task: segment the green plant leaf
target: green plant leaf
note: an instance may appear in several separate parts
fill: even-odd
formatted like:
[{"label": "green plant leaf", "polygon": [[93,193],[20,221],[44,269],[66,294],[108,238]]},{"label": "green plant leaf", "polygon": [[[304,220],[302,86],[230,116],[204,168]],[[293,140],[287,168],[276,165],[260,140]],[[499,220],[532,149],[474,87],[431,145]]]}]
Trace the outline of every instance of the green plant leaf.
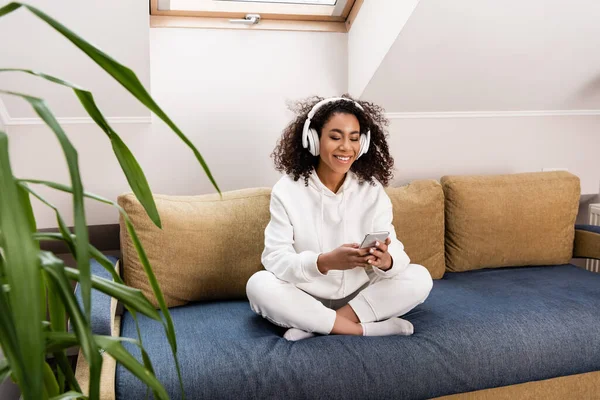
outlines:
[{"label": "green plant leaf", "polygon": [[[84,196],[112,206],[118,209],[124,220],[129,234],[131,235],[134,246],[140,257],[141,262],[150,282],[153,293],[156,297],[160,307],[165,317],[168,327],[167,336],[176,353],[175,336],[171,318],[163,295],[157,280],[153,272],[146,254],[133,225],[124,209],[115,202],[94,194],[88,192],[84,192]],[[30,179],[20,179],[19,182],[39,184],[47,186],[63,192],[72,193],[72,188],[62,184],[47,181]]]},{"label": "green plant leaf", "polygon": [[52,330],[57,331],[66,331],[66,311],[63,303],[57,289],[56,285],[53,280],[48,278],[47,273],[42,271],[47,290],[48,304],[50,319]]},{"label": "green plant leaf", "polygon": [[121,344],[119,340],[114,340],[115,338],[103,336],[96,336],[95,338],[99,346],[107,352],[116,360],[152,389],[159,399],[169,399],[168,395],[163,387],[153,374],[135,359]]},{"label": "green plant leaf", "polygon": [[21,7],[21,4],[12,2],[14,3],[9,3],[9,4],[1,8],[0,9],[0,17],[1,17],[13,11],[14,11],[20,7]]},{"label": "green plant leaf", "polygon": [[[0,315],[7,313],[10,317],[7,329],[1,329],[0,338],[1,344],[9,360],[14,377],[20,384],[25,397],[33,399],[41,398],[43,391],[41,384],[43,372],[44,350],[43,336],[40,322],[43,318],[41,303],[42,284],[39,272],[38,250],[29,230],[30,224],[28,220],[26,207],[21,203],[21,197],[11,169],[8,150],[8,138],[4,132],[0,132],[0,229],[3,234],[3,250],[6,278],[10,288],[8,294],[9,304],[0,303]],[[14,326],[14,332],[9,331]]]},{"label": "green plant leaf", "polygon": [[[177,346],[174,326],[163,295],[157,280],[153,272],[144,249],[132,223],[124,209],[114,202],[92,193],[84,192],[84,196],[106,204],[112,205],[117,208],[122,216],[128,232],[131,237],[145,272],[150,282],[153,293],[156,297],[166,322],[165,329],[168,340],[171,347],[182,393],[182,397],[185,397],[184,393],[182,376],[177,354]],[[20,179],[19,182],[38,184],[53,188],[60,191],[71,193],[72,189],[65,185],[54,182],[30,179]]]},{"label": "green plant leaf", "polygon": [[59,78],[35,71],[25,69],[5,68],[0,68],[0,72],[20,72],[37,76],[57,84],[72,88],[87,113],[106,134],[111,141],[113,149],[119,163],[132,190],[146,211],[147,214],[157,227],[161,227],[160,217],[150,188],[144,173],[139,164],[132,153],[119,136],[111,127],[97,106],[92,93],[74,84],[65,81]]},{"label": "green plant leaf", "polygon": [[88,248],[88,244],[89,240],[83,200],[83,186],[79,170],[77,152],[54,116],[46,104],[44,100],[20,93],[0,90],[1,93],[20,97],[29,103],[38,115],[54,133],[58,140],[61,146],[66,159],[71,181],[73,186],[73,199],[75,226],[76,239],[75,243],[77,251],[77,265],[82,274],[82,278],[81,282],[85,316],[89,321],[91,313],[91,293],[90,270]]},{"label": "green plant leaf", "polygon": [[4,358],[0,360],[0,385],[3,383],[6,378],[10,375],[11,371],[10,366],[8,362],[8,359]]},{"label": "green plant leaf", "polygon": [[40,10],[32,6],[17,2],[12,2],[0,9],[0,16],[9,13],[22,6],[26,8],[38,17],[47,23],[92,59],[99,66],[109,74],[137,99],[169,126],[175,133],[192,151],[204,170],[207,176],[217,191],[221,193],[219,188],[211,173],[209,168],[200,153],[192,143],[163,111],[156,103],[141,83],[133,71],[115,60],[83,39],[72,31]]},{"label": "green plant leaf", "polygon": [[33,211],[29,197],[29,193],[20,185],[17,186],[19,200],[23,207],[26,214],[30,232],[35,232],[37,229],[35,217]]},{"label": "green plant leaf", "polygon": [[57,364],[56,375],[58,376],[56,376],[59,388],[59,393],[65,393],[65,374],[64,374],[62,369]]},{"label": "green plant leaf", "polygon": [[59,394],[59,390],[58,383],[51,368],[47,362],[44,362],[43,376],[43,380],[46,393],[50,397],[54,397]]},{"label": "green plant leaf", "polygon": [[[66,331],[66,310],[54,281],[49,277],[47,272],[42,270],[41,272],[47,289],[47,299],[50,318],[50,329],[57,331]],[[66,354],[62,351],[58,351],[54,353],[55,360],[57,361],[57,381],[59,388],[59,393],[64,392],[64,385],[65,377],[69,376],[70,365],[67,366],[63,361],[67,361]],[[74,383],[69,379],[71,385]]]},{"label": "green plant leaf", "polygon": [[[24,367],[23,362],[18,345],[17,337],[8,298],[4,287],[0,287],[0,347],[6,357],[0,361],[12,365],[12,370],[18,370],[13,375],[15,379],[24,373]],[[0,266],[4,266],[4,260],[0,251]],[[4,380],[0,379],[0,383]]]},{"label": "green plant leaf", "polygon": [[[48,352],[53,352],[57,350],[62,350],[77,346],[80,344],[78,337],[75,334],[67,332],[55,332],[49,331],[45,333],[46,344],[46,348]],[[123,342],[131,343],[139,347],[140,343],[134,339],[123,337],[113,337],[113,339],[118,341]],[[94,340],[101,335],[93,335]]]},{"label": "green plant leaf", "polygon": [[125,175],[133,192],[144,208],[147,214],[157,227],[162,228],[162,226],[157,208],[152,193],[142,169],[133,154],[117,134],[113,132],[111,139],[112,148],[120,164],[123,171],[128,171]]},{"label": "green plant leaf", "polygon": [[[120,343],[127,342],[134,344],[142,349],[141,345],[138,341],[128,338],[94,335],[94,339],[98,347],[104,349],[113,358],[119,362],[153,390],[159,399],[168,399],[168,396],[164,388],[156,378],[152,370],[147,369],[128,352]],[[67,348],[78,345],[78,339],[75,335],[68,333],[64,333],[48,332],[46,336],[47,347],[50,351]]]},{"label": "green plant leaf", "polygon": [[60,213],[57,207],[52,204],[39,194],[28,186],[26,183],[20,182],[19,183],[20,186],[43,203],[54,210],[57,220],[59,231],[63,239],[66,243],[72,255],[76,257],[76,252],[75,243],[73,239],[70,231]]},{"label": "green plant leaf", "polygon": [[[143,346],[141,331],[140,332],[137,316],[137,311],[138,307],[131,307],[127,302],[123,302],[124,305],[130,313],[136,324],[136,329],[144,366],[154,375],[154,370],[150,359],[146,351]],[[116,272],[112,262],[97,249],[90,245],[90,254],[107,270],[112,274],[113,280],[130,289],[132,289],[126,286]],[[60,234],[54,233],[37,233],[33,236],[38,239],[65,240]],[[151,305],[141,291],[137,291],[143,298],[142,302],[147,303],[152,313],[149,317],[162,322],[160,315],[156,312],[155,308]],[[96,277],[92,274],[92,286],[97,289],[98,289],[94,281]],[[154,393],[155,397],[158,397],[157,393]]]},{"label": "green plant leaf", "polygon": [[90,398],[95,400],[99,398],[99,390],[100,374],[102,363],[102,358],[99,353],[95,342],[92,337],[91,328],[87,320],[81,311],[74,296],[71,285],[65,274],[63,262],[51,253],[47,252],[41,252],[40,256],[42,267],[54,281],[68,313],[69,313],[73,327],[84,355],[90,367],[90,384],[89,388]]},{"label": "green plant leaf", "polygon": [[[89,250],[91,257],[97,260],[111,275],[114,280],[119,283],[124,285],[125,284],[116,271],[113,264],[105,255],[92,245],[89,245]],[[33,238],[39,241],[44,240],[48,240],[65,241],[72,240],[75,235],[73,234],[69,234],[66,236],[70,239],[65,239],[64,235],[60,233],[50,232],[37,232],[33,234]]]},{"label": "green plant leaf", "polygon": [[52,398],[49,400],[68,400],[86,398],[82,393],[77,392],[73,391],[69,391],[58,396]]},{"label": "green plant leaf", "polygon": [[70,386],[70,388],[81,393],[81,389],[76,379],[70,363],[67,358],[65,352],[61,350],[58,351],[53,352],[55,359],[57,362],[58,366],[64,375],[66,379]]},{"label": "green plant leaf", "polygon": [[[135,289],[125,285],[92,275],[92,287],[120,301],[129,307],[157,321],[163,321],[160,315],[154,307],[146,298],[139,289]],[[65,267],[65,273],[68,279],[79,281],[80,279],[80,274],[78,270],[71,268]]]}]

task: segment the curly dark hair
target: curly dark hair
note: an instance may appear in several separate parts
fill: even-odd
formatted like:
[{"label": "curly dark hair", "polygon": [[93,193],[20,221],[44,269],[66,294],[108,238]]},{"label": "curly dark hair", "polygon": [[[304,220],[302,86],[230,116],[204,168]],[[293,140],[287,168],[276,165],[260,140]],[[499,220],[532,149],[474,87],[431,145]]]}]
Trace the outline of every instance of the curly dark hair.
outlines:
[{"label": "curly dark hair", "polygon": [[[389,122],[385,117],[383,108],[370,102],[355,100],[346,93],[342,97],[355,101],[363,107],[364,111],[360,110],[353,102],[341,100],[325,104],[317,112],[311,121],[311,128],[316,129],[320,138],[322,128],[334,114],[342,113],[355,115],[359,122],[361,134],[365,134],[369,128],[371,132],[371,140],[368,152],[355,161],[349,169],[356,174],[361,182],[365,181],[374,184],[373,177],[387,187],[392,178],[394,161],[389,152],[387,140],[388,136],[387,129]],[[302,137],[303,127],[308,114],[315,104],[322,100],[322,97],[313,96],[293,103],[288,107],[297,115],[295,119],[285,128],[271,156],[277,170],[293,176],[295,182],[302,176],[307,186],[312,169],[317,167],[320,158],[314,156],[302,146]]]}]

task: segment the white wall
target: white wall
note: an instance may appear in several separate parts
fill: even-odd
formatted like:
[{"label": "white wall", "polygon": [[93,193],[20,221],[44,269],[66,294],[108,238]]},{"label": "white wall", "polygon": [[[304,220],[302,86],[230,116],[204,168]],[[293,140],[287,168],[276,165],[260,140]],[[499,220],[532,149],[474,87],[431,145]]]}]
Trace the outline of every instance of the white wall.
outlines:
[{"label": "white wall", "polygon": [[[78,84],[83,87],[92,90],[98,103],[109,117],[146,117],[151,114],[136,102],[120,85],[109,78],[108,74],[98,67],[72,44],[26,9],[20,9],[0,19],[0,57],[2,67],[25,68],[39,70]],[[63,0],[52,2],[45,0],[33,0],[27,2],[40,8],[52,17],[64,23],[72,30],[108,53],[117,60],[133,69],[144,85],[149,86],[150,80],[148,10],[148,2],[111,0],[94,1]],[[0,77],[0,87],[45,98],[54,112],[58,117],[82,117],[87,115],[70,89],[60,87],[29,76],[13,73],[2,73]],[[16,97],[2,96],[11,119],[30,118],[36,116],[29,105]],[[0,5],[5,5],[8,1],[0,0]]]},{"label": "white wall", "polygon": [[[278,176],[269,157],[282,130],[293,116],[288,110],[285,102],[317,94],[324,96],[340,95],[346,90],[347,75],[346,64],[347,56],[346,35],[337,33],[173,29],[151,29],[151,57],[153,93],[167,112],[180,122],[181,126],[196,142],[207,159],[223,189],[227,190],[257,186],[272,186]],[[191,158],[191,153],[182,151],[177,141],[162,138],[172,137],[161,124],[156,124],[153,134],[169,147],[174,143],[171,154],[165,156],[172,171],[163,173],[165,188],[172,192],[205,192],[210,190],[200,171]],[[171,173],[177,174],[178,170],[184,174],[179,183],[173,183]]]},{"label": "white wall", "polygon": [[[278,177],[269,156],[283,128],[292,116],[286,106],[286,101],[313,95],[338,95],[346,90],[347,76],[346,64],[347,54],[345,34],[332,33],[175,29],[151,29],[150,34],[150,64],[152,93],[156,100],[196,145],[204,156],[222,190],[230,190],[259,186],[272,186]],[[146,173],[152,189],[156,193],[179,194],[200,194],[214,191],[192,154],[183,144],[160,120],[150,124],[114,125],[137,157]],[[92,125],[64,125],[67,133],[79,151],[82,174],[86,190],[114,199],[118,194],[129,190],[104,134]],[[68,175],[61,151],[54,137],[42,126],[9,126],[10,143],[13,167],[19,176],[68,182]],[[115,223],[118,215],[108,206],[87,202],[88,224]],[[72,222],[68,196],[41,189],[64,213],[68,223]],[[34,205],[40,228],[55,226],[54,214],[38,204]],[[120,48],[116,40],[111,47]]]},{"label": "white wall", "polygon": [[600,116],[575,117],[525,117],[418,119],[392,119],[390,127],[390,149],[395,158],[396,176],[394,184],[405,183],[413,179],[438,179],[444,175],[469,174],[497,174],[540,171],[544,168],[566,168],[580,177],[584,194],[598,194],[600,159],[597,154],[600,147]]},{"label": "white wall", "polygon": [[360,97],[391,47],[420,0],[378,0],[376,1],[365,1],[348,34],[348,92],[355,97]]}]

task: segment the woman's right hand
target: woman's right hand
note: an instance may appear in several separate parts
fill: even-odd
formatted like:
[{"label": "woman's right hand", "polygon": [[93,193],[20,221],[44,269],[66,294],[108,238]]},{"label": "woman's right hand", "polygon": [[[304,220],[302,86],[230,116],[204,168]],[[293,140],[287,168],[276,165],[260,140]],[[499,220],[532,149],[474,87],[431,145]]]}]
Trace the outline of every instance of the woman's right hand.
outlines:
[{"label": "woman's right hand", "polygon": [[374,261],[375,257],[369,254],[369,248],[361,249],[359,243],[352,243],[350,244],[345,244],[335,249],[330,252],[319,255],[317,262],[317,266],[320,272],[324,274],[331,270],[345,270],[352,269],[356,267],[369,267],[368,260]]}]

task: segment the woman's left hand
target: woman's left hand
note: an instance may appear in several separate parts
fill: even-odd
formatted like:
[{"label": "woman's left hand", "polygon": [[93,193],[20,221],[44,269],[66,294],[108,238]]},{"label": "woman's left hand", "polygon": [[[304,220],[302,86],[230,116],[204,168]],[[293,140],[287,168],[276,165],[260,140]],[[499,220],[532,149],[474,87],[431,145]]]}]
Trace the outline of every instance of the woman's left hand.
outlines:
[{"label": "woman's left hand", "polygon": [[374,266],[382,270],[389,270],[392,266],[392,260],[391,256],[388,252],[388,246],[391,242],[391,240],[388,236],[384,243],[376,242],[376,247],[370,249],[370,254],[375,255],[375,260],[368,260],[369,264]]}]

